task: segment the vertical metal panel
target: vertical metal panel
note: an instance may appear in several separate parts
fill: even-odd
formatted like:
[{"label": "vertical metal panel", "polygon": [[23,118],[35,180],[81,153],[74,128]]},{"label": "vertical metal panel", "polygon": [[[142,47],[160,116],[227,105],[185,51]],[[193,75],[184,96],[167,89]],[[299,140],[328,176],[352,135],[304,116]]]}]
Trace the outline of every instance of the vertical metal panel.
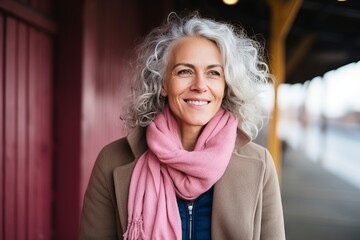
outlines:
[{"label": "vertical metal panel", "polygon": [[52,120],[51,107],[52,101],[51,74],[52,70],[51,66],[52,52],[51,40],[46,37],[40,32],[30,28],[29,39],[29,132],[29,139],[30,143],[29,148],[29,218],[29,239],[49,239],[51,235],[51,183],[52,137],[51,128]]},{"label": "vertical metal panel", "polygon": [[52,217],[51,218],[52,200],[52,144],[53,146],[52,137],[52,69],[53,65],[52,60],[53,59],[52,52],[52,38],[42,32],[38,32],[39,44],[40,42],[39,49],[38,69],[39,83],[37,95],[41,104],[41,108],[36,112],[37,116],[42,116],[39,120],[39,128],[37,132],[41,132],[40,146],[38,146],[41,153],[39,169],[40,175],[38,179],[38,184],[40,188],[42,199],[38,200],[37,202],[40,219],[39,224],[42,230],[42,237],[45,239],[50,239],[51,235]]},{"label": "vertical metal panel", "polygon": [[[15,239],[19,240],[32,239],[52,239],[52,233],[52,137],[52,122],[53,40],[51,35],[35,24],[37,21],[31,21],[32,16],[38,20],[38,11],[32,13],[30,8],[26,11],[19,5],[11,5],[12,1],[6,1],[0,6],[16,6],[17,11],[8,13],[6,8],[0,10],[0,239]],[[25,18],[20,14],[26,14]]]},{"label": "vertical metal panel", "polygon": [[4,94],[4,83],[3,64],[4,48],[3,50],[5,32],[4,34],[4,20],[2,15],[0,15],[0,174],[0,229],[0,239],[4,239],[4,201],[3,201],[5,196],[4,181],[4,174],[5,170],[4,163],[4,142],[5,142],[3,138],[4,134],[3,135],[4,127],[4,121],[3,121],[5,114],[3,101],[4,97],[3,92]]},{"label": "vertical metal panel", "polygon": [[16,218],[15,220],[16,212],[16,163],[17,155],[16,146],[17,148],[16,139],[16,121],[17,117],[16,112],[16,96],[17,98],[16,89],[17,85],[16,76],[16,29],[17,25],[15,20],[11,18],[7,18],[6,22],[6,26],[5,71],[5,128],[4,126],[6,143],[5,146],[5,192],[5,234],[5,239],[16,239]]},{"label": "vertical metal panel", "polygon": [[[92,1],[86,2],[85,20],[84,57],[83,115],[86,120],[82,135],[82,142],[84,151],[81,153],[82,159],[81,178],[81,197],[86,188],[93,164],[100,149],[109,142],[125,135],[126,131],[122,127],[120,116],[124,111],[130,88],[129,85],[129,64],[128,60],[134,45],[134,40],[141,30],[140,16],[136,14],[139,6],[134,2],[125,5],[118,1]],[[122,9],[123,14],[119,15],[119,9]]]},{"label": "vertical metal panel", "polygon": [[17,151],[18,155],[17,162],[17,181],[16,192],[17,198],[16,205],[17,209],[16,214],[17,238],[19,240],[23,240],[27,239],[27,223],[28,221],[27,216],[28,207],[27,209],[28,189],[28,174],[27,170],[28,162],[28,140],[27,127],[28,109],[27,105],[28,99],[28,85],[27,80],[28,62],[28,29],[26,25],[21,23],[18,25],[17,58],[17,80],[18,84],[17,89],[17,94],[18,98],[17,103],[17,146],[18,144]]},{"label": "vertical metal panel", "polygon": [[[81,172],[81,197],[86,188],[93,164],[100,149],[106,144],[120,137],[124,136],[126,132],[120,119],[121,114],[125,112],[128,103],[130,88],[130,65],[128,60],[133,53],[134,41],[143,31],[145,16],[139,11],[144,6],[141,2],[135,1],[124,4],[120,1],[114,0],[108,1],[85,1],[84,51],[83,92],[83,115],[85,120],[82,133]],[[163,5],[157,12],[158,23],[160,23],[167,13]],[[155,23],[153,19],[149,22]],[[119,10],[123,13],[119,15]],[[147,28],[143,32],[147,32]]]},{"label": "vertical metal panel", "polygon": [[81,115],[82,73],[82,55],[83,49],[82,40],[83,36],[82,23],[82,1],[78,1],[72,2],[67,0],[60,9],[59,19],[62,27],[62,35],[59,40],[59,49],[57,58],[58,62],[57,67],[57,79],[54,89],[56,93],[56,101],[55,111],[56,118],[54,131],[56,132],[56,151],[54,163],[54,168],[56,172],[55,179],[56,188],[55,197],[55,230],[56,239],[76,239],[80,214],[79,203],[80,149],[80,139],[81,125],[86,117]]},{"label": "vertical metal panel", "polygon": [[29,177],[28,181],[29,185],[28,212],[28,218],[32,220],[28,222],[28,226],[29,232],[28,234],[29,240],[36,239],[36,235],[40,230],[37,225],[39,220],[37,214],[36,203],[39,193],[40,195],[39,188],[36,183],[36,178],[39,173],[37,171],[39,162],[38,158],[39,154],[37,146],[38,146],[39,142],[37,131],[38,120],[37,117],[37,112],[33,113],[31,111],[36,111],[37,107],[36,96],[37,81],[38,77],[36,71],[37,60],[35,57],[37,53],[36,44],[36,33],[31,28],[29,31],[29,90],[29,122],[28,126],[29,136],[29,142],[28,171]]}]

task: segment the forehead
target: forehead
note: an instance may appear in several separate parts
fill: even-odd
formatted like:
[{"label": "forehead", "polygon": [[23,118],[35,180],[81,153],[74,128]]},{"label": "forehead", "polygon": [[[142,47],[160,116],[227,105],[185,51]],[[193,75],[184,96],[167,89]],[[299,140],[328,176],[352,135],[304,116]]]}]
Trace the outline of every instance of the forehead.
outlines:
[{"label": "forehead", "polygon": [[175,64],[179,61],[185,61],[189,63],[195,63],[199,62],[213,64],[222,64],[221,58],[222,59],[220,51],[216,43],[204,37],[184,37],[174,43],[174,45],[170,48],[169,57],[170,65],[171,63]]}]

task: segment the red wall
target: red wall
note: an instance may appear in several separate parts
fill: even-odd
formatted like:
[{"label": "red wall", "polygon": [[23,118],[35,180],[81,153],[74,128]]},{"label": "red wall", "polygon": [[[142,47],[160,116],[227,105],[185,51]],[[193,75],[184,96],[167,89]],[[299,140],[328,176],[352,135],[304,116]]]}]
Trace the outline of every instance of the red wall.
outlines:
[{"label": "red wall", "polygon": [[0,126],[0,235],[0,239],[50,239],[52,234],[52,151],[53,147],[52,134],[52,128],[53,40],[52,28],[46,29],[45,25],[50,23],[41,18],[31,22],[32,12],[10,1],[3,0],[0,5]]},{"label": "red wall", "polygon": [[77,239],[79,220],[83,197],[96,156],[104,145],[126,134],[119,117],[123,113],[129,91],[130,64],[129,60],[137,40],[151,28],[159,24],[169,12],[170,6],[168,1],[137,0],[133,1],[119,0],[63,0],[59,1],[45,0],[0,0],[0,239]]},{"label": "red wall", "polygon": [[125,135],[126,131],[123,128],[123,124],[120,120],[120,115],[125,111],[130,90],[130,62],[136,44],[144,34],[164,20],[170,8],[169,1],[155,3],[148,1],[127,1],[111,0],[103,1],[100,0],[96,1],[87,1],[85,8],[85,26],[84,24],[83,80],[82,115],[84,119],[82,124],[81,183],[81,196],[83,195],[88,181],[95,158],[104,145]]},{"label": "red wall", "polygon": [[108,143],[125,135],[126,133],[120,120],[120,116],[124,111],[129,90],[130,60],[135,45],[139,38],[155,25],[159,24],[167,14],[168,5],[160,2],[156,5],[149,1],[94,0],[86,1],[68,1],[61,1],[59,8],[60,12],[59,25],[59,40],[55,93],[55,126],[56,152],[54,161],[56,171],[55,184],[56,188],[55,199],[56,210],[55,217],[55,234],[57,239],[76,239],[83,197],[94,162],[101,148]]}]

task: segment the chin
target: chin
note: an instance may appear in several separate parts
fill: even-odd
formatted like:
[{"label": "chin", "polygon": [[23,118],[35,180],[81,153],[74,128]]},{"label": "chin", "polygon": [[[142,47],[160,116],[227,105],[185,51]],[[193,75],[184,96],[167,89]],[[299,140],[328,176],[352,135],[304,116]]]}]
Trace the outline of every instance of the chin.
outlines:
[{"label": "chin", "polygon": [[191,125],[196,126],[200,126],[202,127],[206,125],[210,120],[210,119],[208,120],[201,120],[195,121],[193,120],[189,122]]}]

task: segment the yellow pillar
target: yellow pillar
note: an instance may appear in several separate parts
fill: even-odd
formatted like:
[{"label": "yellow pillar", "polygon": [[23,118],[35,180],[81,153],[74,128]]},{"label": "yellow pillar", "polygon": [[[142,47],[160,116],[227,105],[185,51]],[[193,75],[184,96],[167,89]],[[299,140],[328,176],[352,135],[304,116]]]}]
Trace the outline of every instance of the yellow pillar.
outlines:
[{"label": "yellow pillar", "polygon": [[274,159],[275,165],[280,177],[281,171],[281,142],[276,133],[276,128],[278,120],[277,91],[280,84],[284,82],[285,78],[285,45],[286,37],[298,11],[302,2],[301,0],[268,0],[271,11],[271,21],[270,44],[270,66],[272,73],[276,79],[274,83],[275,95],[273,113],[269,126],[268,141],[268,147]]}]

